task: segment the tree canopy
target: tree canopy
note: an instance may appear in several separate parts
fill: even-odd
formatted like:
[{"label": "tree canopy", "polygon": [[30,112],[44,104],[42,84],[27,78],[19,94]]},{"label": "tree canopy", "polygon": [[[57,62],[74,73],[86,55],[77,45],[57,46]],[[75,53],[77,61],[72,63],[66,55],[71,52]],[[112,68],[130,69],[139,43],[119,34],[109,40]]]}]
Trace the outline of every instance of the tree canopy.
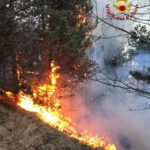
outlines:
[{"label": "tree canopy", "polygon": [[[92,44],[91,37],[91,32],[95,25],[91,19],[92,7],[92,0],[65,0],[61,1],[55,0],[17,0],[2,0],[0,3],[0,53],[0,61],[1,63],[4,59],[17,52],[23,57],[26,67],[29,67],[32,62],[32,55],[38,55],[38,58],[42,53],[46,53],[47,57],[49,57],[49,62],[53,60],[61,67],[61,71],[65,73],[73,76],[80,80],[81,80],[87,77],[86,75],[90,73],[90,70],[93,63],[87,56],[86,49]],[[29,52],[31,59],[26,60],[26,56]]]}]

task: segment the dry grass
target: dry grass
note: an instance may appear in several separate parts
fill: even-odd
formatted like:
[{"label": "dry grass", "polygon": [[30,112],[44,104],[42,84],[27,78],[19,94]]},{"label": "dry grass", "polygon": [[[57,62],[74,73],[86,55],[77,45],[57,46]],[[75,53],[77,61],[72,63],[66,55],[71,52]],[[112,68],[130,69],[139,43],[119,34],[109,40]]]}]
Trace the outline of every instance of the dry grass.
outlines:
[{"label": "dry grass", "polygon": [[50,127],[43,123],[39,120],[32,114],[18,109],[18,108],[13,107],[10,105],[1,100],[0,103],[0,150],[91,150],[91,148],[81,144],[77,141],[68,137],[64,134],[57,131],[57,130]]}]

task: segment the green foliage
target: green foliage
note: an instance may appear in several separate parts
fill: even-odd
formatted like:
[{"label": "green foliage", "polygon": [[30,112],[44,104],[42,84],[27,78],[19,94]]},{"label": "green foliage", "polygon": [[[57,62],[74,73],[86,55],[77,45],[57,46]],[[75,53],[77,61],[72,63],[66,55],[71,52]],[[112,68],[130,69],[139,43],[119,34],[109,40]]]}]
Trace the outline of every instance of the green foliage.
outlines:
[{"label": "green foliage", "polygon": [[4,54],[8,51],[12,50],[15,46],[15,37],[14,37],[17,25],[14,20],[15,16],[14,14],[14,10],[13,3],[15,0],[9,1],[10,0],[2,1],[4,0],[0,1],[0,50],[1,54],[0,58],[1,60],[3,56],[2,54]]},{"label": "green foliage", "polygon": [[[33,58],[31,55],[37,53],[37,55],[41,54],[44,48],[45,43],[49,43],[50,46],[45,48],[48,50],[49,61],[54,60],[61,67],[61,71],[67,74],[71,74],[79,79],[84,79],[84,74],[88,74],[90,71],[93,63],[88,58],[86,54],[87,49],[92,43],[89,33],[95,26],[92,21],[91,17],[92,7],[92,0],[44,0],[22,0],[24,1],[15,0],[7,1],[7,0],[0,4],[0,33],[1,43],[6,43],[3,41],[7,41],[7,45],[9,45],[9,49],[15,53],[16,51],[20,51],[22,55],[22,59],[25,63],[30,65],[34,60],[35,56]],[[27,50],[32,50],[30,53],[31,60],[27,60],[26,56]],[[6,50],[6,44],[3,45],[4,50]],[[37,49],[41,49],[38,54]],[[11,47],[13,42],[13,48]]]},{"label": "green foliage", "polygon": [[139,25],[136,26],[131,32],[132,35],[134,35],[130,37],[129,42],[130,45],[137,47],[137,49],[142,48],[145,50],[150,50],[149,46],[150,44],[149,45],[150,41],[150,29],[149,31],[145,25],[143,25],[143,26],[139,24]]},{"label": "green foliage", "polygon": [[[41,16],[41,19],[39,23],[38,29],[39,36],[48,41],[49,41],[52,47],[49,49],[52,59],[56,61],[60,66],[62,71],[68,74],[77,75],[80,79],[82,75],[79,75],[79,71],[79,70],[83,70],[80,73],[81,74],[87,73],[90,68],[92,65],[91,61],[87,59],[86,52],[87,48],[91,45],[92,41],[90,39],[86,34],[90,32],[93,28],[92,23],[90,16],[92,9],[92,4],[91,0],[74,0],[70,1],[70,0],[59,1],[55,0],[50,2],[45,0],[46,1],[33,1],[33,5],[37,8],[35,12],[35,13],[37,17],[37,14]],[[78,18],[79,15],[86,18],[86,22],[81,22],[84,20]],[[91,64],[91,65],[83,65],[82,67],[83,62],[87,62],[87,64]],[[80,69],[78,67],[76,66],[80,66]]]}]

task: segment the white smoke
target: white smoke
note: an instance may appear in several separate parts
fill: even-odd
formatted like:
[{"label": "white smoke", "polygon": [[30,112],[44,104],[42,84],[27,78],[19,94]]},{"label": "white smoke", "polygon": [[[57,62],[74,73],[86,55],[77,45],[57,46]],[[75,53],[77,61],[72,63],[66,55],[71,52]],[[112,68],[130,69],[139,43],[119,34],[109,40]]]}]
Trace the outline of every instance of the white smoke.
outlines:
[{"label": "white smoke", "polygon": [[[94,101],[89,104],[91,104],[90,108],[95,111],[91,114],[95,116],[99,120],[99,124],[103,126],[104,131],[111,135],[121,147],[119,147],[119,150],[122,148],[124,150],[150,150],[150,144],[149,140],[150,134],[150,110],[136,111],[132,111],[128,108],[143,108],[145,104],[150,104],[149,100],[123,91],[121,89],[117,89],[102,85],[93,82],[89,88],[88,88],[90,92],[87,92],[89,96],[88,97],[86,93],[86,101],[91,101],[92,98],[91,95],[94,97],[99,97]],[[96,43],[94,57],[93,57],[103,70],[106,70],[108,66],[105,66],[104,60],[106,59],[109,60],[116,55],[122,51],[121,47],[124,48],[126,41],[126,36],[121,37],[104,39],[105,37],[111,37],[117,35],[122,34],[120,31],[116,30],[112,27],[109,27],[105,24],[100,24],[95,33],[99,33],[97,30],[101,29],[100,35],[103,33],[104,40],[102,39]],[[121,72],[122,76],[126,76],[125,80],[129,76],[128,71],[133,68],[135,63],[139,65],[140,66],[142,62],[141,60],[136,62],[132,59],[131,63],[125,65],[124,67],[123,65],[117,70]],[[130,21],[122,21],[110,20],[111,23],[116,26],[124,29],[128,31],[134,27],[134,23]],[[105,6],[111,1],[101,0],[102,1],[97,0],[98,7],[99,13],[99,17],[103,18],[107,17],[106,16]],[[140,5],[143,1],[139,1]],[[143,58],[143,62],[145,57],[141,56]],[[138,3],[135,0],[134,3]],[[147,63],[150,65],[150,62]],[[146,57],[150,57],[150,54],[149,56]]]},{"label": "white smoke", "polygon": [[[150,110],[135,111],[131,111],[131,108],[143,108],[146,104],[150,103],[149,100],[131,93],[127,93],[127,92],[120,89],[115,88],[106,86],[94,81],[90,81],[85,85],[84,90],[77,91],[77,96],[71,100],[68,100],[67,103],[62,101],[63,105],[63,110],[67,115],[73,119],[80,128],[82,130],[86,129],[93,134],[97,134],[101,136],[105,135],[112,138],[112,142],[117,144],[119,150],[150,150],[150,144],[149,140],[150,134]],[[109,60],[116,55],[122,51],[125,45],[126,41],[126,37],[110,38],[106,38],[117,35],[122,34],[122,33],[112,27],[108,27],[106,24],[100,23],[94,33],[96,36],[102,35],[103,38],[94,45],[94,50],[93,55],[90,57],[97,62],[102,70],[106,70],[108,66],[105,65],[104,60]],[[97,0],[97,10],[99,17],[103,18],[107,17],[105,8],[106,4],[110,2],[109,0]],[[119,71],[128,78],[129,74],[128,71],[134,67],[136,67],[132,65],[135,63],[141,63],[140,61],[134,62],[136,60],[132,60],[132,61],[125,64],[118,68],[118,72]],[[133,24],[133,22],[125,21],[120,21],[108,20],[116,26],[120,27],[129,31],[132,28],[131,23]],[[148,65],[150,66],[150,62]]]}]

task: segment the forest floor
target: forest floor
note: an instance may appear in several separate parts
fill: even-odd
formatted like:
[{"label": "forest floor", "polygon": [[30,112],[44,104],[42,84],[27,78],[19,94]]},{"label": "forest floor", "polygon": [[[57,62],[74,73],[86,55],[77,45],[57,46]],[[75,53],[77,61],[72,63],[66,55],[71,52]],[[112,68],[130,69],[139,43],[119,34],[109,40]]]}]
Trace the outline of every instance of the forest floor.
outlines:
[{"label": "forest floor", "polygon": [[76,140],[69,137],[63,133],[60,132],[55,129],[48,126],[37,118],[35,117],[33,113],[25,112],[27,111],[22,110],[16,106],[13,106],[9,104],[5,99],[4,101],[0,95],[0,150],[92,150],[92,149],[80,143]]}]

